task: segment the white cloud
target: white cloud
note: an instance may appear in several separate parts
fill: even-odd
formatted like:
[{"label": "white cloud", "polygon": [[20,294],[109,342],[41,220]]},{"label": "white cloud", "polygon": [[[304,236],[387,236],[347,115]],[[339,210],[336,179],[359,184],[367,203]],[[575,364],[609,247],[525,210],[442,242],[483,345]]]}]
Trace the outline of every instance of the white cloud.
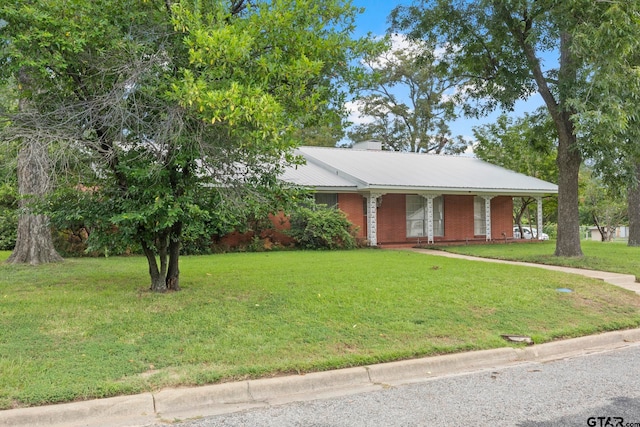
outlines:
[{"label": "white cloud", "polygon": [[424,43],[417,41],[410,40],[408,37],[402,34],[396,34],[398,33],[390,35],[391,45],[391,51],[400,51],[405,52],[409,51],[411,52],[420,51],[424,47]]},{"label": "white cloud", "polygon": [[372,117],[361,114],[360,111],[363,106],[363,101],[356,100],[352,101],[345,102],[345,108],[349,114],[347,119],[355,125],[372,123],[374,120]]},{"label": "white cloud", "polygon": [[461,156],[468,157],[476,157],[474,150],[475,140],[476,139],[470,136],[464,135],[463,138],[468,144],[468,145],[464,153],[461,154]]},{"label": "white cloud", "polygon": [[402,34],[393,34],[389,36],[390,45],[390,49],[377,57],[367,61],[367,65],[376,68],[380,68],[397,59],[397,54],[399,53],[408,58],[415,58],[425,49],[426,45],[419,41],[411,40]]},{"label": "white cloud", "polygon": [[[390,50],[369,62],[375,67],[378,67],[384,65],[394,58],[396,53],[400,53],[404,56],[410,58],[414,58],[431,49],[428,43],[420,40],[413,40],[402,34],[395,33],[388,36],[390,43]],[[432,52],[436,60],[443,59],[447,53],[447,46],[434,47],[436,48]],[[377,40],[381,40],[384,36],[380,36]]]}]

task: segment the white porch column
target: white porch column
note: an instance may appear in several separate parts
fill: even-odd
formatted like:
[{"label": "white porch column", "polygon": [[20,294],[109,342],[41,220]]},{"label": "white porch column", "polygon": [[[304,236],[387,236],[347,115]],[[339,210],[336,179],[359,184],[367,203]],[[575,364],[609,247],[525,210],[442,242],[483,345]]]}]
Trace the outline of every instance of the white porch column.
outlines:
[{"label": "white porch column", "polygon": [[538,196],[540,197],[536,197],[537,205],[537,234],[536,238],[539,240],[543,239],[542,238],[543,226],[543,218],[542,201],[542,197]]},{"label": "white porch column", "polygon": [[433,202],[434,198],[438,196],[432,195],[423,195],[421,196],[427,200],[427,235],[429,244],[434,243],[434,229]]},{"label": "white porch column", "polygon": [[367,199],[367,238],[369,242],[369,246],[377,246],[377,199],[383,195],[380,193],[371,193],[367,196],[365,196]]},{"label": "white porch column", "polygon": [[492,234],[491,227],[491,199],[495,196],[482,196],[485,202],[485,221],[486,237],[486,241],[490,241],[491,239]]}]

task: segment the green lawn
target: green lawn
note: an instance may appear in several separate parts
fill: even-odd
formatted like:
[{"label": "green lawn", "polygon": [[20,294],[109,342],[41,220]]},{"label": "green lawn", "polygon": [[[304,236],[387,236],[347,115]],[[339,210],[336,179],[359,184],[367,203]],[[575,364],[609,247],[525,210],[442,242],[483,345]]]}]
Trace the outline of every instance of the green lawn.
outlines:
[{"label": "green lawn", "polygon": [[555,241],[517,243],[503,244],[456,246],[437,248],[448,251],[462,254],[485,257],[539,263],[630,274],[634,274],[638,280],[640,276],[640,247],[628,247],[625,242],[601,242],[584,240],[580,243],[585,257],[577,258],[555,257],[553,254],[555,250]]},{"label": "green lawn", "polygon": [[[402,251],[360,250],[340,252],[276,252],[183,257],[181,266],[183,291],[161,295],[149,293],[145,259],[140,257],[82,258],[40,267],[0,265],[0,409],[142,392],[168,386],[193,385],[294,372],[307,372],[422,356],[505,346],[500,333],[531,335],[538,342],[640,325],[640,296],[597,281],[538,269],[455,260]],[[567,286],[576,292],[566,294],[555,290]]]}]

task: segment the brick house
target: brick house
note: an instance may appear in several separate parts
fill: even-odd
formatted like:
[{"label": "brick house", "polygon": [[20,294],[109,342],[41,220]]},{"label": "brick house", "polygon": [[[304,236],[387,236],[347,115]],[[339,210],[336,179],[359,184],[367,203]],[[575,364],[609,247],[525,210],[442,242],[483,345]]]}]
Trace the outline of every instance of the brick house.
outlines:
[{"label": "brick house", "polygon": [[366,239],[371,246],[397,245],[411,244],[502,240],[513,239],[513,197],[530,196],[537,199],[537,222],[542,225],[542,196],[557,194],[557,185],[508,170],[471,157],[436,155],[382,151],[378,142],[359,143],[352,149],[313,147],[300,147],[296,153],[306,158],[306,164],[288,168],[282,177],[284,181],[313,189],[317,202],[337,206],[358,229],[359,237]]}]

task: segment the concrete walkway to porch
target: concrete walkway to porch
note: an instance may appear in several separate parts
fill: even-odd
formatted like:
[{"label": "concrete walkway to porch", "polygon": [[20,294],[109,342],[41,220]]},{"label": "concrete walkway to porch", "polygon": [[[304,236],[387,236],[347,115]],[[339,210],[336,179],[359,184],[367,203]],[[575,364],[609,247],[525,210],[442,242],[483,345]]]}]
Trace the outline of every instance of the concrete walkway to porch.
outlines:
[{"label": "concrete walkway to porch", "polygon": [[477,257],[452,253],[444,251],[430,249],[410,248],[410,251],[431,255],[485,262],[499,263],[532,267],[580,275],[604,281],[611,284],[633,291],[640,294],[640,283],[636,282],[635,276],[630,274],[624,274],[600,271],[550,265],[538,264],[505,260]]}]

